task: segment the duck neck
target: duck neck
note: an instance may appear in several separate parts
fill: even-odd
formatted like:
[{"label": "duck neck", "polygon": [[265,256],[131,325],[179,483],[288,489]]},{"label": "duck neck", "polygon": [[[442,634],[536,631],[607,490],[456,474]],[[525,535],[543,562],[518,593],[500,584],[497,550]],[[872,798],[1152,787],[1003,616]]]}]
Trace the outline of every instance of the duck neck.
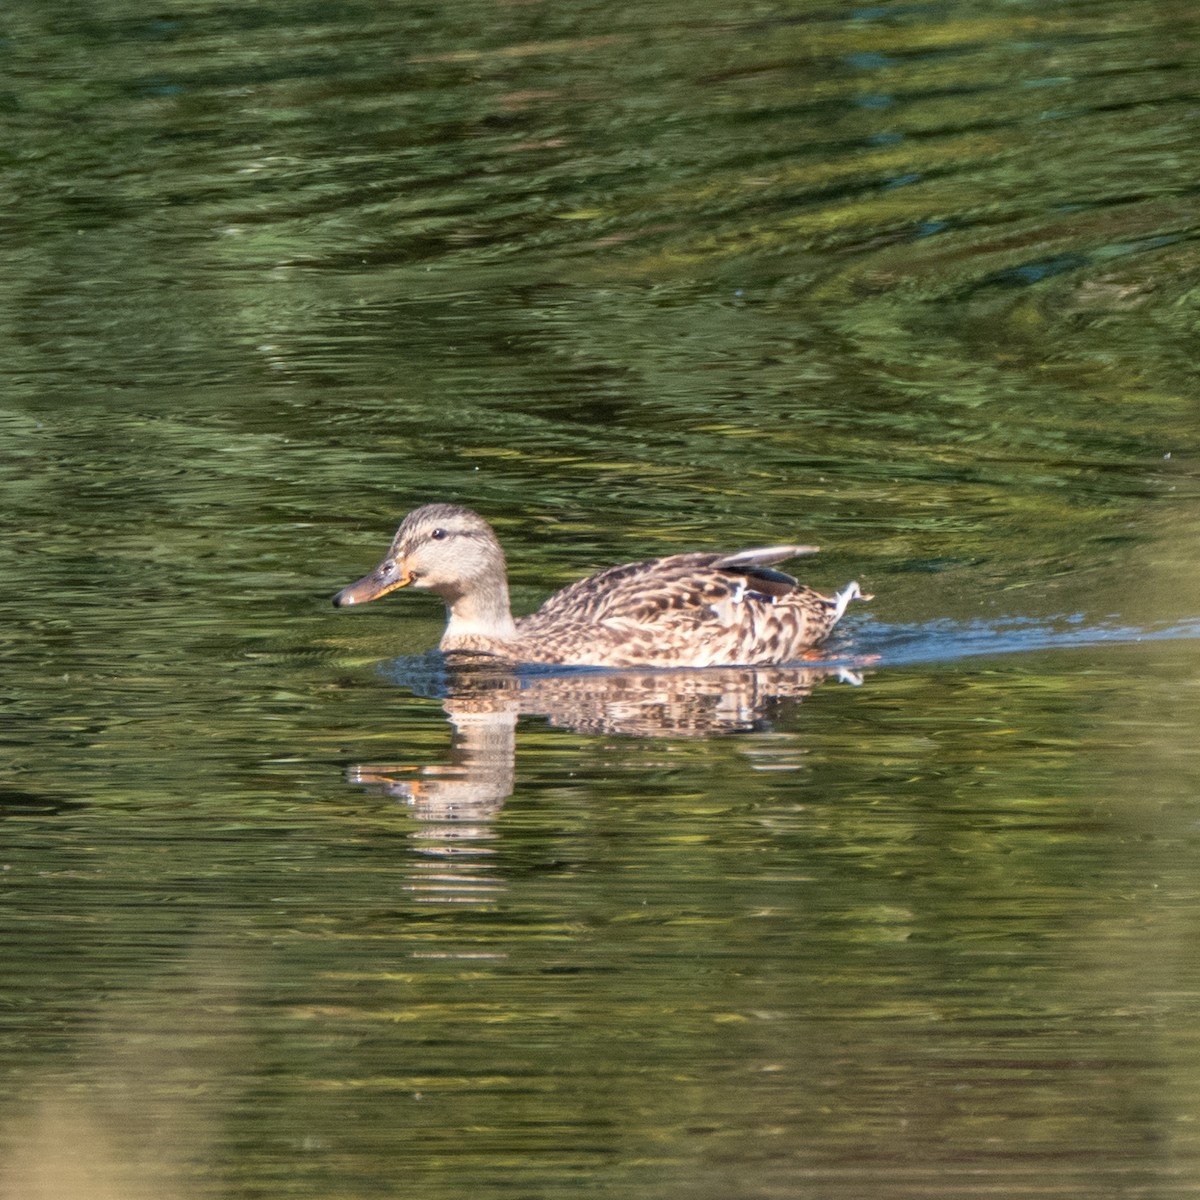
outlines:
[{"label": "duck neck", "polygon": [[485,588],[444,595],[448,611],[448,621],[441,643],[442,650],[476,647],[480,640],[503,642],[514,640],[517,632],[511,612],[507,581],[502,579]]}]

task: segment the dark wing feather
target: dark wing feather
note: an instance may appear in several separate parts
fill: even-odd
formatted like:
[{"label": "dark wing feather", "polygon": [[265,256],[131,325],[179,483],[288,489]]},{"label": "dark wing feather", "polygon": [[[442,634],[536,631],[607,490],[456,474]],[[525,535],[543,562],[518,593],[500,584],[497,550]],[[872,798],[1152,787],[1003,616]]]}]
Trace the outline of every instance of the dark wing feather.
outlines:
[{"label": "dark wing feather", "polygon": [[782,572],[765,567],[748,567],[744,568],[724,568],[726,573],[739,575],[745,579],[746,586],[756,593],[772,600],[778,600],[793,594],[800,585],[796,579]]}]

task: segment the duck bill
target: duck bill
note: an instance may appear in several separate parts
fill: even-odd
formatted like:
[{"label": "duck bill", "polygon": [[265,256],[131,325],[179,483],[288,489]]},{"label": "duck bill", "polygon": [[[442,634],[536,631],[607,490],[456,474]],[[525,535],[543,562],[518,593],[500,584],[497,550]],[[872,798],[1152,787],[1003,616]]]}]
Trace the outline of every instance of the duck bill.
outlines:
[{"label": "duck bill", "polygon": [[414,576],[405,570],[401,564],[390,560],[386,560],[373,571],[338,592],[333,598],[333,606],[342,607],[366,603],[375,600],[401,588],[411,585],[414,581]]}]

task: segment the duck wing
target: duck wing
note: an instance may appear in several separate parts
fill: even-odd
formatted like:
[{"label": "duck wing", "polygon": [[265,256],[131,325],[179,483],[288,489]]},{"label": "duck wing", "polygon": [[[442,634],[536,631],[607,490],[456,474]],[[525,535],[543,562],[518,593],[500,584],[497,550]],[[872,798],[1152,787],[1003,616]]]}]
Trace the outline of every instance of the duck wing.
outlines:
[{"label": "duck wing", "polygon": [[705,666],[726,663],[774,663],[786,661],[826,636],[846,605],[806,587],[770,564],[815,551],[815,547],[789,546],[760,547],[730,554],[706,553],[683,554],[610,568],[572,585],[552,596],[537,612],[518,622],[518,637],[534,661],[609,665]]}]

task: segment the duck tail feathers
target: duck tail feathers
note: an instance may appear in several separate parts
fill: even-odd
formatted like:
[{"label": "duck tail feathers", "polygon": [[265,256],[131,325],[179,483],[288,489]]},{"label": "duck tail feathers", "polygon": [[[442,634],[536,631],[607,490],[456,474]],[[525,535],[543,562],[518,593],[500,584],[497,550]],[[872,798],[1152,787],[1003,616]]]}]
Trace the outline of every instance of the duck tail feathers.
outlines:
[{"label": "duck tail feathers", "polygon": [[855,600],[868,601],[874,599],[873,595],[862,592],[857,581],[852,581],[846,585],[832,597],[834,605],[832,625],[841,619],[851,601]]}]

